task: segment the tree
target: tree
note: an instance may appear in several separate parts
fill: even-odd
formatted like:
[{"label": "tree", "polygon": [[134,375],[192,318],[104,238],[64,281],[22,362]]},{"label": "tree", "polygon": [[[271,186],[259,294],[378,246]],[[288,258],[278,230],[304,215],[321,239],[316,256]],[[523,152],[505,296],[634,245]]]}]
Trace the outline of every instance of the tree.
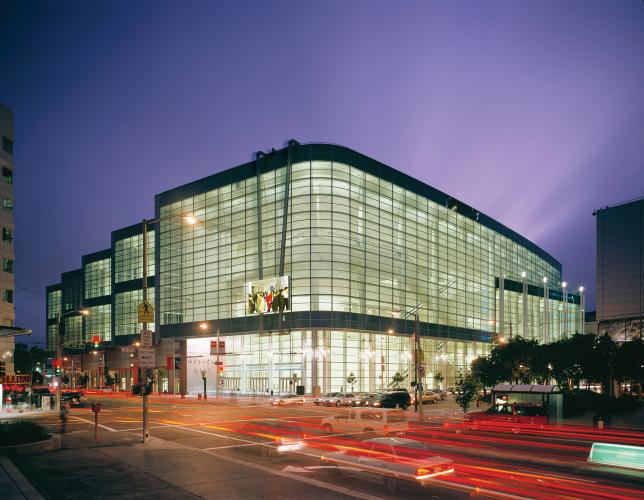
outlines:
[{"label": "tree", "polygon": [[465,414],[468,411],[471,403],[478,395],[479,387],[479,383],[473,378],[471,374],[467,374],[464,378],[461,374],[456,384],[455,391],[455,399],[457,403],[462,409]]},{"label": "tree", "polygon": [[635,386],[641,394],[644,382],[644,341],[640,338],[636,338],[631,341],[623,343],[617,350],[615,358],[615,377],[622,382],[630,382],[631,393],[635,392]]},{"label": "tree", "polygon": [[86,373],[82,373],[78,378],[78,385],[86,388],[89,380],[89,375]]},{"label": "tree", "polygon": [[444,380],[444,378],[441,372],[437,372],[434,376],[434,382],[440,386],[441,384]]},{"label": "tree", "polygon": [[114,385],[114,379],[108,371],[106,371],[105,374],[105,382],[106,386],[110,387]]},{"label": "tree", "polygon": [[399,372],[396,372],[392,378],[392,383],[395,387],[399,387],[402,382],[407,378],[407,376],[402,374],[398,371]]},{"label": "tree", "polygon": [[346,380],[349,385],[351,385],[351,392],[355,391],[354,390],[354,384],[356,383],[357,379],[357,378],[352,371],[347,378]]},{"label": "tree", "polygon": [[472,361],[470,368],[471,377],[483,388],[485,394],[487,387],[492,387],[499,381],[494,371],[494,367],[488,358],[479,357]]},{"label": "tree", "polygon": [[61,382],[65,385],[69,385],[70,381],[69,375],[65,374],[61,376]]}]

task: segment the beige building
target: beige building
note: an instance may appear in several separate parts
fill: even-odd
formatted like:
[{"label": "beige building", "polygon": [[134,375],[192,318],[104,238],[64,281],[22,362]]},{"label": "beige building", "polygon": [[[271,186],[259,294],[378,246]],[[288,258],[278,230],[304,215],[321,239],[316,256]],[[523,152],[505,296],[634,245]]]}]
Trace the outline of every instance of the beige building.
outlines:
[{"label": "beige building", "polygon": [[[2,235],[0,242],[0,258],[1,262],[0,279],[0,291],[2,298],[0,302],[0,327],[13,327],[15,318],[14,305],[14,290],[15,286],[14,275],[14,218],[13,214],[14,206],[13,174],[14,170],[13,158],[14,134],[14,119],[12,111],[0,104],[0,168],[2,176],[0,180],[0,196],[1,200],[0,219],[0,224]],[[8,336],[0,336],[0,356],[6,364],[7,373],[13,373],[13,348],[14,344],[13,335]]]}]

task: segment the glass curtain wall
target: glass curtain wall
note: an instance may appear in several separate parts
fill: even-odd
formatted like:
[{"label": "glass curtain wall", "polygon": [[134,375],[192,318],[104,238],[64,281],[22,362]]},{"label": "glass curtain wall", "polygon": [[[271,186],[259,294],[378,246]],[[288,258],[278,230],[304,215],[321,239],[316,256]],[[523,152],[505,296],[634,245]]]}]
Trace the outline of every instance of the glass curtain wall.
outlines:
[{"label": "glass curtain wall", "polygon": [[85,265],[84,273],[85,275],[85,284],[84,291],[85,299],[89,299],[97,297],[108,296],[111,294],[111,259],[102,259],[102,260],[91,262]]},{"label": "glass curtain wall", "polygon": [[[287,229],[285,273],[291,276],[292,311],[345,311],[389,317],[400,315],[418,303],[426,305],[420,312],[420,320],[493,332],[496,293],[493,279],[503,273],[519,276],[521,271],[559,281],[559,271],[539,257],[507,238],[458,213],[395,185],[347,165],[316,161],[293,164],[290,215]],[[245,315],[244,282],[258,279],[257,256],[258,221],[255,178],[249,179],[160,207],[160,216],[190,211],[200,222],[188,228],[175,218],[160,224],[160,270],[162,324],[213,320]],[[262,174],[260,188],[264,277],[274,276],[278,271],[285,172],[284,168]]]}]

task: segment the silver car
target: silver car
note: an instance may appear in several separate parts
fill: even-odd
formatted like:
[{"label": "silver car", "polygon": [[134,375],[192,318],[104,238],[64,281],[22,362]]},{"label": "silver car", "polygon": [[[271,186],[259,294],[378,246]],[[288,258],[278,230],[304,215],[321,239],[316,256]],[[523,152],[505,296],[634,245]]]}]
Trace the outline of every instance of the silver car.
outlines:
[{"label": "silver car", "polygon": [[324,401],[325,406],[334,406],[338,407],[343,406],[352,406],[352,401],[356,399],[356,396],[352,393],[337,393],[330,398],[325,398],[325,403]]}]

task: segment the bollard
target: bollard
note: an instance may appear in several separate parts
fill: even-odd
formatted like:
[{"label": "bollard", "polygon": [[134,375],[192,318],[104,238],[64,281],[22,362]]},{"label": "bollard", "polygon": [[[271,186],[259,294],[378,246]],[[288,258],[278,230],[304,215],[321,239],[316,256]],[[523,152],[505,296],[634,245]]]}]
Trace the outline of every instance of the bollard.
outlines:
[{"label": "bollard", "polygon": [[602,418],[599,418],[597,422],[597,425],[598,429],[603,429],[604,427],[604,422]]},{"label": "bollard", "polygon": [[101,403],[92,403],[92,412],[94,412],[95,418],[95,440],[98,440],[98,434],[99,436],[98,429],[98,415],[101,410]]},{"label": "bollard", "polygon": [[202,394],[200,393],[198,393],[198,400],[201,400],[202,398]]}]

